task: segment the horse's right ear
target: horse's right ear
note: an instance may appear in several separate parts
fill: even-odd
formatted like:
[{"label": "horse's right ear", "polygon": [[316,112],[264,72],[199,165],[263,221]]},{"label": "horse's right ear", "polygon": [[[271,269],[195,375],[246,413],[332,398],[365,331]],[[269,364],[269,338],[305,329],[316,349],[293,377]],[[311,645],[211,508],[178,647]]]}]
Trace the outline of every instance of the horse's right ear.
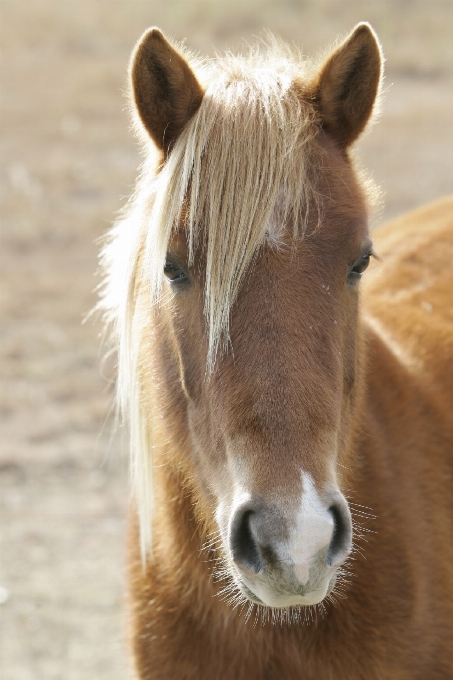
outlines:
[{"label": "horse's right ear", "polygon": [[137,113],[144,127],[159,149],[167,153],[170,145],[175,142],[180,133],[199,107],[203,96],[203,90],[186,60],[166,39],[158,28],[149,28],[137,43],[131,58],[130,75],[133,99]]},{"label": "horse's right ear", "polygon": [[347,39],[330,55],[321,68],[316,80],[314,95],[321,118],[323,128],[344,148],[348,147],[361,133],[365,127],[373,110],[381,81],[383,57],[377,37],[369,24],[362,23],[357,25]]}]

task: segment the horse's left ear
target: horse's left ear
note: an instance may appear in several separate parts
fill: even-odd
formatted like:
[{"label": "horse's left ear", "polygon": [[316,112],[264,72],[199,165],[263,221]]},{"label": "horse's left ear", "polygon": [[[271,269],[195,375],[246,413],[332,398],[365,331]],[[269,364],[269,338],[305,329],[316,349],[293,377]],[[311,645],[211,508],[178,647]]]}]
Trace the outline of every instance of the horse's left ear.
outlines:
[{"label": "horse's left ear", "polygon": [[196,77],[182,53],[170,44],[158,28],[151,28],[143,34],[136,46],[131,58],[130,73],[131,88],[136,111],[142,124],[159,149],[167,153],[171,144],[175,142],[182,130],[200,106],[203,95],[203,90]]},{"label": "horse's left ear", "polygon": [[315,98],[321,117],[323,128],[344,148],[354,142],[364,129],[371,115],[379,89],[381,80],[383,60],[381,49],[376,35],[368,23],[362,23],[357,25],[347,39],[330,55],[321,68],[315,83]]}]

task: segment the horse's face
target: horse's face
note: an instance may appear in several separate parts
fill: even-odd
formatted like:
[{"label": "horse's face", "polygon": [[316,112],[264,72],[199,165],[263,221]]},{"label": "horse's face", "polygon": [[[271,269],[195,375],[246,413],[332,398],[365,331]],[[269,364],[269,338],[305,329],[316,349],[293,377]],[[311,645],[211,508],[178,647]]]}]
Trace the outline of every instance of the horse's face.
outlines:
[{"label": "horse's face", "polygon": [[[291,223],[275,240],[275,216],[268,226],[269,238],[248,270],[232,308],[228,349],[218,355],[214,371],[208,372],[208,344],[204,306],[206,263],[202,245],[190,266],[185,228],[172,235],[168,248],[164,290],[158,310],[152,357],[160,404],[166,404],[160,423],[178,465],[193,488],[199,510],[213,530],[218,528],[227,569],[242,593],[252,601],[274,607],[318,603],[332,590],[337,569],[350,554],[352,535],[351,515],[341,488],[348,462],[347,455],[360,388],[357,343],[357,291],[360,275],[368,263],[372,245],[367,232],[364,202],[345,149],[362,130],[371,111],[379,80],[379,50],[370,29],[362,25],[324,65],[312,91],[323,121],[316,138],[324,159],[316,190],[326,198],[321,226],[310,225],[304,237],[294,239]],[[160,33],[150,32],[136,50],[134,79],[136,106],[146,128],[165,154],[172,142],[165,122],[176,85],[187,94],[187,120],[199,104],[203,94],[180,55],[172,51]],[[174,100],[179,117],[175,128],[183,126],[181,99]],[[155,100],[143,94],[144,87],[154,88]],[[156,102],[161,95],[166,106],[159,110]],[[163,68],[173,69],[165,81]]]},{"label": "horse's face", "polygon": [[[203,254],[189,269],[185,234],[180,232],[171,239],[167,259],[168,280],[160,314],[160,339],[164,389],[176,373],[179,381],[179,405],[173,407],[180,412],[183,405],[190,442],[188,466],[207,514],[214,513],[230,571],[243,593],[253,600],[271,606],[314,603],[322,600],[334,584],[336,569],[346,560],[351,548],[351,520],[348,506],[340,489],[358,389],[357,332],[357,272],[365,267],[371,250],[363,202],[348,164],[333,143],[323,142],[330,155],[330,178],[335,177],[341,188],[330,187],[333,208],[327,210],[320,228],[299,241],[283,243],[276,247],[269,242],[263,249],[247,275],[231,312],[230,349],[220,355],[215,370],[208,375],[206,327],[203,312]],[[336,191],[343,192],[344,185],[348,185],[347,198],[334,196]]]}]

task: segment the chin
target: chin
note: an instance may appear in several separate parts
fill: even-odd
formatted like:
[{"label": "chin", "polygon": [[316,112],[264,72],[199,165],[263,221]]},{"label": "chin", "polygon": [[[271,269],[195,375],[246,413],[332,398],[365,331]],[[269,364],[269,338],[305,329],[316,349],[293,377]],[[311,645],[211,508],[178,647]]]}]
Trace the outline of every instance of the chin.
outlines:
[{"label": "chin", "polygon": [[324,583],[318,584],[316,589],[308,589],[301,586],[299,588],[289,591],[285,591],[279,588],[271,588],[267,583],[261,583],[247,584],[242,578],[238,585],[241,592],[250,602],[266,607],[277,609],[282,609],[290,607],[311,606],[321,603],[332,591],[335,585],[336,577],[334,574],[330,579],[326,579]]}]

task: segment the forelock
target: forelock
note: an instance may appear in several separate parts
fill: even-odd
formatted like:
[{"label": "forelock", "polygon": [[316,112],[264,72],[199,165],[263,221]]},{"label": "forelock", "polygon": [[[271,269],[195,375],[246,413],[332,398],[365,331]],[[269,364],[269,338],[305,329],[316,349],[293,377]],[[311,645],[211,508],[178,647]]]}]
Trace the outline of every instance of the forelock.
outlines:
[{"label": "forelock", "polygon": [[[315,109],[303,89],[303,75],[308,66],[274,45],[272,49],[251,52],[247,57],[229,56],[202,63],[198,73],[206,89],[201,105],[174,145],[154,184],[154,206],[146,228],[146,253],[143,261],[153,303],[158,303],[162,287],[164,262],[172,231],[179,225],[183,213],[189,248],[189,267],[197,249],[203,248],[206,263],[205,312],[209,341],[208,368],[213,369],[218,349],[227,342],[230,311],[248,267],[266,240],[266,234],[274,212],[278,207],[280,223],[293,223],[294,236],[302,235],[310,205],[319,203],[313,188],[314,137],[318,128]],[[282,191],[286,199],[282,207]]]}]

